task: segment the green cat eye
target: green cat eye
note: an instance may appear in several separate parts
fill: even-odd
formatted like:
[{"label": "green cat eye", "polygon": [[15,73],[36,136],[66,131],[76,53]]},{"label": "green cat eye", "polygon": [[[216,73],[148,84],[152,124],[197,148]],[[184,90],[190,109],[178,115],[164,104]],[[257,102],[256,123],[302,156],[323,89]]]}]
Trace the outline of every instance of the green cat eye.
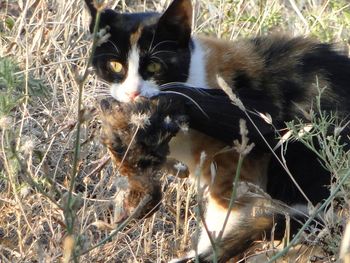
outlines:
[{"label": "green cat eye", "polygon": [[109,64],[110,69],[114,72],[117,73],[121,73],[123,69],[123,65],[120,63],[116,61],[110,61]]},{"label": "green cat eye", "polygon": [[147,65],[147,71],[151,73],[154,73],[159,72],[161,68],[161,65],[162,64],[153,62]]}]

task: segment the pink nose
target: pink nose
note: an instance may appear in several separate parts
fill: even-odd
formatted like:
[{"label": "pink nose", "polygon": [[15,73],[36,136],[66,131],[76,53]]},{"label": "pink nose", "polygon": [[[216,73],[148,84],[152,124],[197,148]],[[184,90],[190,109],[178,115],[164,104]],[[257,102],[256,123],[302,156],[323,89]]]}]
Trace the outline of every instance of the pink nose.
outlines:
[{"label": "pink nose", "polygon": [[136,91],[132,92],[126,94],[133,100],[137,98],[140,94],[140,92],[139,91]]}]

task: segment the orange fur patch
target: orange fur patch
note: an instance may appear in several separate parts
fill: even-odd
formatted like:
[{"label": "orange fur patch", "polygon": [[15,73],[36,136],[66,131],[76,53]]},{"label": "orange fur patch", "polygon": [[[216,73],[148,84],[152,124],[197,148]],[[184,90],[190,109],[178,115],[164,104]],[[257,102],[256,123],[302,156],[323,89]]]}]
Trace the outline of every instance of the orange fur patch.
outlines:
[{"label": "orange fur patch", "polygon": [[253,44],[245,41],[240,41],[232,42],[206,37],[201,37],[199,40],[203,46],[204,50],[206,50],[206,62],[207,81],[210,87],[219,88],[216,78],[216,74],[220,75],[226,82],[230,86],[232,86],[233,77],[236,71],[244,70],[251,78],[258,78],[263,71],[264,63],[263,59],[256,53]]},{"label": "orange fur patch", "polygon": [[130,45],[132,46],[136,45],[138,41],[140,38],[143,28],[142,26],[139,26],[137,30],[133,33],[130,36]]}]

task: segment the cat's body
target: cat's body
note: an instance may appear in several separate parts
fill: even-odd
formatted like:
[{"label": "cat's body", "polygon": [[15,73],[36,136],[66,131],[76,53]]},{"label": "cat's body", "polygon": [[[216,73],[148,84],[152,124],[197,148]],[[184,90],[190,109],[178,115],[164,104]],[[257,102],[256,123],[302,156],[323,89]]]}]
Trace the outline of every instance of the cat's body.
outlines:
[{"label": "cat's body", "polygon": [[[204,37],[191,37],[192,8],[190,0],[174,0],[163,15],[155,13],[119,14],[111,10],[106,10],[102,13],[100,27],[106,29],[110,35],[107,41],[97,48],[93,63],[97,73],[100,77],[111,84],[111,95],[118,101],[131,103],[139,97],[152,97],[179,83],[195,87],[213,89],[220,88],[217,77],[221,77],[248,109],[271,115],[273,126],[278,129],[285,128],[285,122],[299,118],[306,119],[304,114],[311,110],[315,96],[324,88],[321,101],[321,108],[327,111],[336,110],[341,115],[346,116],[350,111],[350,62],[349,58],[334,51],[330,45],[322,44],[310,39],[275,36],[238,40],[233,42]],[[245,115],[238,110],[233,110],[229,115],[219,100],[213,100],[208,104],[199,105],[206,111],[212,113],[216,117],[208,118],[198,110],[195,114],[189,113],[193,120],[189,126],[195,129],[185,134],[179,134],[170,143],[170,155],[188,165],[189,171],[193,174],[200,160],[201,152],[205,152],[207,156],[203,165],[201,183],[209,186],[209,199],[205,219],[209,230],[219,234],[226,216],[239,154],[233,150],[222,152],[223,147],[232,144],[233,139],[239,139],[239,119]],[[262,237],[264,233],[269,234],[276,221],[275,211],[264,210],[253,216],[253,210],[264,202],[268,207],[272,201],[259,194],[255,197],[247,187],[247,191],[241,192],[232,211],[220,245],[219,256],[220,262],[242,252],[254,241]],[[256,130],[250,126],[248,136],[256,145],[252,152],[246,156],[241,173],[241,181],[255,184],[273,197],[290,205],[308,204],[306,200],[269,151]],[[315,156],[299,143],[290,145],[286,155],[286,160],[291,172],[306,195],[314,205],[327,197],[330,174],[324,169]],[[203,231],[197,247],[201,261],[210,261],[212,257],[212,249],[206,232]],[[273,146],[277,143],[272,126],[260,120],[262,133]],[[94,7],[87,1],[92,15],[96,14]],[[213,163],[215,163],[215,178],[213,178]]]}]

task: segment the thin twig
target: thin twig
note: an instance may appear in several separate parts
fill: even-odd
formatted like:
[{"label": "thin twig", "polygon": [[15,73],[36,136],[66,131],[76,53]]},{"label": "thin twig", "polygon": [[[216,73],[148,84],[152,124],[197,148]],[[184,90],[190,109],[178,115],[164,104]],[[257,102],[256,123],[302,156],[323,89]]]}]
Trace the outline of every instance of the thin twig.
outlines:
[{"label": "thin twig", "polygon": [[112,239],[113,237],[121,231],[130,223],[132,219],[137,218],[146,204],[152,199],[150,195],[147,194],[140,202],[131,215],[122,223],[114,230],[111,233],[111,234],[95,245],[80,253],[80,254],[76,256],[79,257],[83,255],[88,253],[96,248],[101,246]]}]

